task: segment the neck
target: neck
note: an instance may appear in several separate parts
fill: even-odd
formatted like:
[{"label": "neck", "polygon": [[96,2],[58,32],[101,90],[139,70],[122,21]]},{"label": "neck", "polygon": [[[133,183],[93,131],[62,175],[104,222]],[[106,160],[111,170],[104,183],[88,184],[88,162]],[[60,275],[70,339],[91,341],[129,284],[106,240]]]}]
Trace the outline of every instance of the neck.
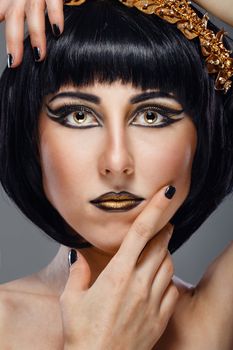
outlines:
[{"label": "neck", "polygon": [[[62,293],[64,289],[69,276],[68,254],[70,250],[68,247],[61,245],[59,249],[57,254],[51,262],[51,263],[37,273],[37,276],[42,284],[46,288],[46,292],[55,296],[59,297]],[[86,260],[91,270],[91,279],[89,287],[93,284],[99,275],[109,262],[111,260],[112,256],[94,247],[79,250]]]}]

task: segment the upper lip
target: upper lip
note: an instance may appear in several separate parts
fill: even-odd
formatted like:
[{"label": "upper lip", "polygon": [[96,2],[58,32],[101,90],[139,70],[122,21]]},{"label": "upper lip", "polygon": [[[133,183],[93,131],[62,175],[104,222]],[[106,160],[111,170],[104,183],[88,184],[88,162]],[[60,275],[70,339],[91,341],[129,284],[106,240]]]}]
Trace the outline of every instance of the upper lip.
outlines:
[{"label": "upper lip", "polygon": [[144,200],[144,198],[137,196],[131,193],[124,191],[122,191],[118,193],[114,192],[109,192],[102,195],[89,202],[94,203],[110,201],[116,201],[133,200]]}]

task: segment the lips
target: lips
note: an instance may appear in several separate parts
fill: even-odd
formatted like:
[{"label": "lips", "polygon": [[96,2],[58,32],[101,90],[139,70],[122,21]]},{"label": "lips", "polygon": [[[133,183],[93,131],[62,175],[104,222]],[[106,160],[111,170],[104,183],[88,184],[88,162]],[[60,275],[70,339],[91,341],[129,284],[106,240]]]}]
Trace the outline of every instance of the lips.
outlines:
[{"label": "lips", "polygon": [[94,205],[100,209],[108,211],[122,211],[129,210],[135,207],[141,203],[144,199],[131,193],[123,191],[124,192],[117,193],[113,192],[109,192],[91,201],[90,202]]}]

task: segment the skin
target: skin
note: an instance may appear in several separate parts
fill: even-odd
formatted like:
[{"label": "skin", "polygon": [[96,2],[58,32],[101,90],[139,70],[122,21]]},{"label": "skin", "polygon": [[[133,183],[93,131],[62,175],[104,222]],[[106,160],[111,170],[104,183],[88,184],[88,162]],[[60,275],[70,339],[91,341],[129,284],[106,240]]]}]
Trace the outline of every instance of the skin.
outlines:
[{"label": "skin", "polygon": [[211,13],[226,23],[232,26],[233,26],[233,14],[232,1],[230,0],[225,0],[220,2],[219,0],[195,0],[196,4],[197,4]]},{"label": "skin", "polygon": [[[13,68],[19,65],[23,58],[24,19],[27,20],[28,31],[30,36],[32,47],[38,47],[40,51],[41,60],[45,59],[46,51],[45,24],[45,10],[46,8],[52,28],[55,23],[62,34],[64,27],[63,0],[1,0],[0,5],[0,22],[6,20],[6,25],[5,32],[7,53],[10,53],[13,57],[13,63],[11,67]],[[233,25],[233,20],[232,0],[224,0],[220,1],[216,0],[199,0],[195,2],[209,12],[216,16],[230,25]]]},{"label": "skin", "polygon": [[[172,205],[174,210],[182,204],[189,191],[192,163],[195,152],[197,139],[195,127],[190,118],[184,113],[173,118],[182,118],[175,123],[163,128],[156,128],[132,127],[126,118],[139,106],[160,104],[182,111],[182,107],[174,98],[157,98],[131,105],[128,100],[133,96],[142,92],[140,90],[117,82],[111,85],[95,85],[78,90],[100,96],[101,102],[98,106],[93,103],[69,98],[58,98],[47,104],[53,96],[48,96],[44,102],[53,110],[60,107],[66,103],[83,104],[102,116],[104,128],[98,127],[87,129],[74,129],[66,127],[50,119],[42,109],[39,122],[40,138],[40,149],[44,188],[48,199],[70,225],[95,247],[86,250],[86,258],[92,267],[92,274],[94,281],[100,271],[108,262],[118,249],[130,226],[152,197],[161,187],[170,184],[177,188],[177,193]],[[119,213],[111,213],[102,211],[91,205],[89,201],[109,191],[119,192],[123,189],[146,199],[141,204],[132,210]],[[75,87],[62,87],[60,91],[75,91]],[[90,116],[88,123],[97,124],[96,118]],[[143,124],[142,113],[136,122]],[[97,268],[92,266],[92,260],[96,264]]]}]

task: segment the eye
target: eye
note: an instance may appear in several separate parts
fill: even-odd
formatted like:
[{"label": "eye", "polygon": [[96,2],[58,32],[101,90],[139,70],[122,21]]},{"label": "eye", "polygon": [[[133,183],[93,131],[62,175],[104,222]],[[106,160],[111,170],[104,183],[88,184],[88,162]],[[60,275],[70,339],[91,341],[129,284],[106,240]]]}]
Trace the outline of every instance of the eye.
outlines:
[{"label": "eye", "polygon": [[[71,113],[65,117],[65,120],[66,124],[74,125],[75,126],[76,124],[80,126],[84,125],[87,126],[91,124],[92,126],[93,117],[89,111],[83,110],[79,110],[81,111],[76,111]],[[98,122],[97,124],[94,125],[98,125]]]},{"label": "eye", "polygon": [[97,118],[93,111],[89,110],[88,108],[83,106],[69,105],[63,105],[62,107],[53,111],[47,105],[46,107],[48,116],[53,119],[58,121],[59,123],[68,127],[75,128],[89,128],[101,125],[98,123],[100,122],[96,122]]},{"label": "eye", "polygon": [[136,115],[133,119],[132,125],[138,126],[151,127],[163,127],[173,123],[181,119],[181,117],[177,118],[178,117],[174,118],[174,117],[182,113],[182,111],[174,111],[166,109],[166,110],[161,108],[163,107],[150,106],[150,107],[145,108],[136,113]]}]

